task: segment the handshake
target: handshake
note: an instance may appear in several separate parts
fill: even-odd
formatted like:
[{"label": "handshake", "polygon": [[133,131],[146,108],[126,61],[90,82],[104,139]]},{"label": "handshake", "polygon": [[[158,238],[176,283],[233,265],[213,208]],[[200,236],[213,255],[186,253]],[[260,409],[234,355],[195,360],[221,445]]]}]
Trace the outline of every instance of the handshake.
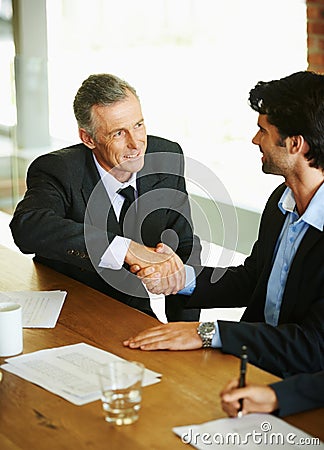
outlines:
[{"label": "handshake", "polygon": [[125,258],[125,262],[130,266],[130,271],[139,277],[151,293],[168,295],[175,294],[185,286],[185,270],[183,262],[180,258],[171,248],[160,242],[154,249],[137,243],[132,240]]}]

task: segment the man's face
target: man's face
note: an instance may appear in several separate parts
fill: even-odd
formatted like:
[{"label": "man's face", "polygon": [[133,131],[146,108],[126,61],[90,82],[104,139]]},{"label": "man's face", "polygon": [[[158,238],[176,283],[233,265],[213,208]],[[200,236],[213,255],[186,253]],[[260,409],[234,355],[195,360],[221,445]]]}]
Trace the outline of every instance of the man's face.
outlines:
[{"label": "man's face", "polygon": [[267,115],[261,115],[260,113],[258,120],[258,127],[260,128],[252,140],[253,144],[258,145],[262,155],[262,168],[263,172],[278,175],[287,175],[290,166],[289,155],[285,143],[280,136],[277,127],[276,127],[268,122]]},{"label": "man's face", "polygon": [[81,138],[86,145],[91,148],[101,166],[108,171],[117,179],[122,182],[126,181],[130,178],[131,174],[139,171],[144,166],[144,156],[147,146],[147,136],[139,100],[131,93],[125,99],[108,106],[101,106],[95,105],[92,110],[96,133],[94,138],[90,138],[87,143],[82,137],[82,130],[80,133]]}]

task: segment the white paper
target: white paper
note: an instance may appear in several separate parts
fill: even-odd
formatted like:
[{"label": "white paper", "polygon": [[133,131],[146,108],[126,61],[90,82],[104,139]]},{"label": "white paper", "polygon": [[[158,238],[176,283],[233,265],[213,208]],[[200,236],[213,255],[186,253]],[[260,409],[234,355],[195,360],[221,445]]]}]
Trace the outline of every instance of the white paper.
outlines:
[{"label": "white paper", "polygon": [[[77,344],[39,351],[7,359],[2,368],[42,387],[53,393],[58,395],[77,405],[82,405],[101,398],[101,394],[97,373],[100,366],[115,360],[121,360],[123,359],[113,354],[84,343]],[[143,386],[145,386],[159,382],[162,375],[145,368]]]},{"label": "white paper", "polygon": [[313,437],[273,415],[267,414],[249,414],[239,418],[225,418],[199,424],[176,427],[172,429],[181,439],[183,443],[190,444],[199,450],[224,448],[229,449],[262,449],[266,448],[273,449],[287,449],[302,448],[313,449],[315,448],[319,450],[324,448],[318,438]]},{"label": "white paper", "polygon": [[66,291],[61,291],[57,290],[55,291],[28,291],[6,292],[0,293],[0,301],[11,301],[20,304],[22,307],[22,323],[24,328],[54,328],[56,324],[67,293]]}]

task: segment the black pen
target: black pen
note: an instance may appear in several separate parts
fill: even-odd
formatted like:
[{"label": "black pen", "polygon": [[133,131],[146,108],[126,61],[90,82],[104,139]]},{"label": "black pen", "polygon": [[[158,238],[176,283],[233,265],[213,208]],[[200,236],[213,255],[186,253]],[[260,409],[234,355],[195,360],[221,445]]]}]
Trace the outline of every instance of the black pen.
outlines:
[{"label": "black pen", "polygon": [[[247,352],[247,348],[244,344],[242,347],[242,352],[240,357],[241,361],[240,366],[239,383],[239,387],[245,387],[246,383],[246,374],[248,358]],[[243,398],[239,400],[240,406],[238,413],[238,417],[242,417],[243,402]]]}]

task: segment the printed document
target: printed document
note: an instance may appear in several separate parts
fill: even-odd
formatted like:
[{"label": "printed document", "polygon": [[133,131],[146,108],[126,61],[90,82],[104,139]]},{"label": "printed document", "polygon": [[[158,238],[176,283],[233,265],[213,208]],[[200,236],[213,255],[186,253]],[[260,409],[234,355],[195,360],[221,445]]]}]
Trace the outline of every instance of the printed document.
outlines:
[{"label": "printed document", "polygon": [[22,323],[24,328],[54,328],[56,324],[67,293],[66,291],[55,290],[53,291],[28,291],[6,292],[0,292],[0,302],[9,301],[20,304],[22,307]]},{"label": "printed document", "polygon": [[[6,364],[0,366],[5,370],[10,372],[42,387],[53,393],[58,395],[77,405],[82,405],[100,399],[101,395],[98,377],[98,370],[101,365],[117,360],[124,360],[113,354],[84,343],[77,344],[50,349],[42,350],[27,354],[6,359]],[[145,369],[144,375],[143,386],[151,385],[160,381],[161,374]]]}]

